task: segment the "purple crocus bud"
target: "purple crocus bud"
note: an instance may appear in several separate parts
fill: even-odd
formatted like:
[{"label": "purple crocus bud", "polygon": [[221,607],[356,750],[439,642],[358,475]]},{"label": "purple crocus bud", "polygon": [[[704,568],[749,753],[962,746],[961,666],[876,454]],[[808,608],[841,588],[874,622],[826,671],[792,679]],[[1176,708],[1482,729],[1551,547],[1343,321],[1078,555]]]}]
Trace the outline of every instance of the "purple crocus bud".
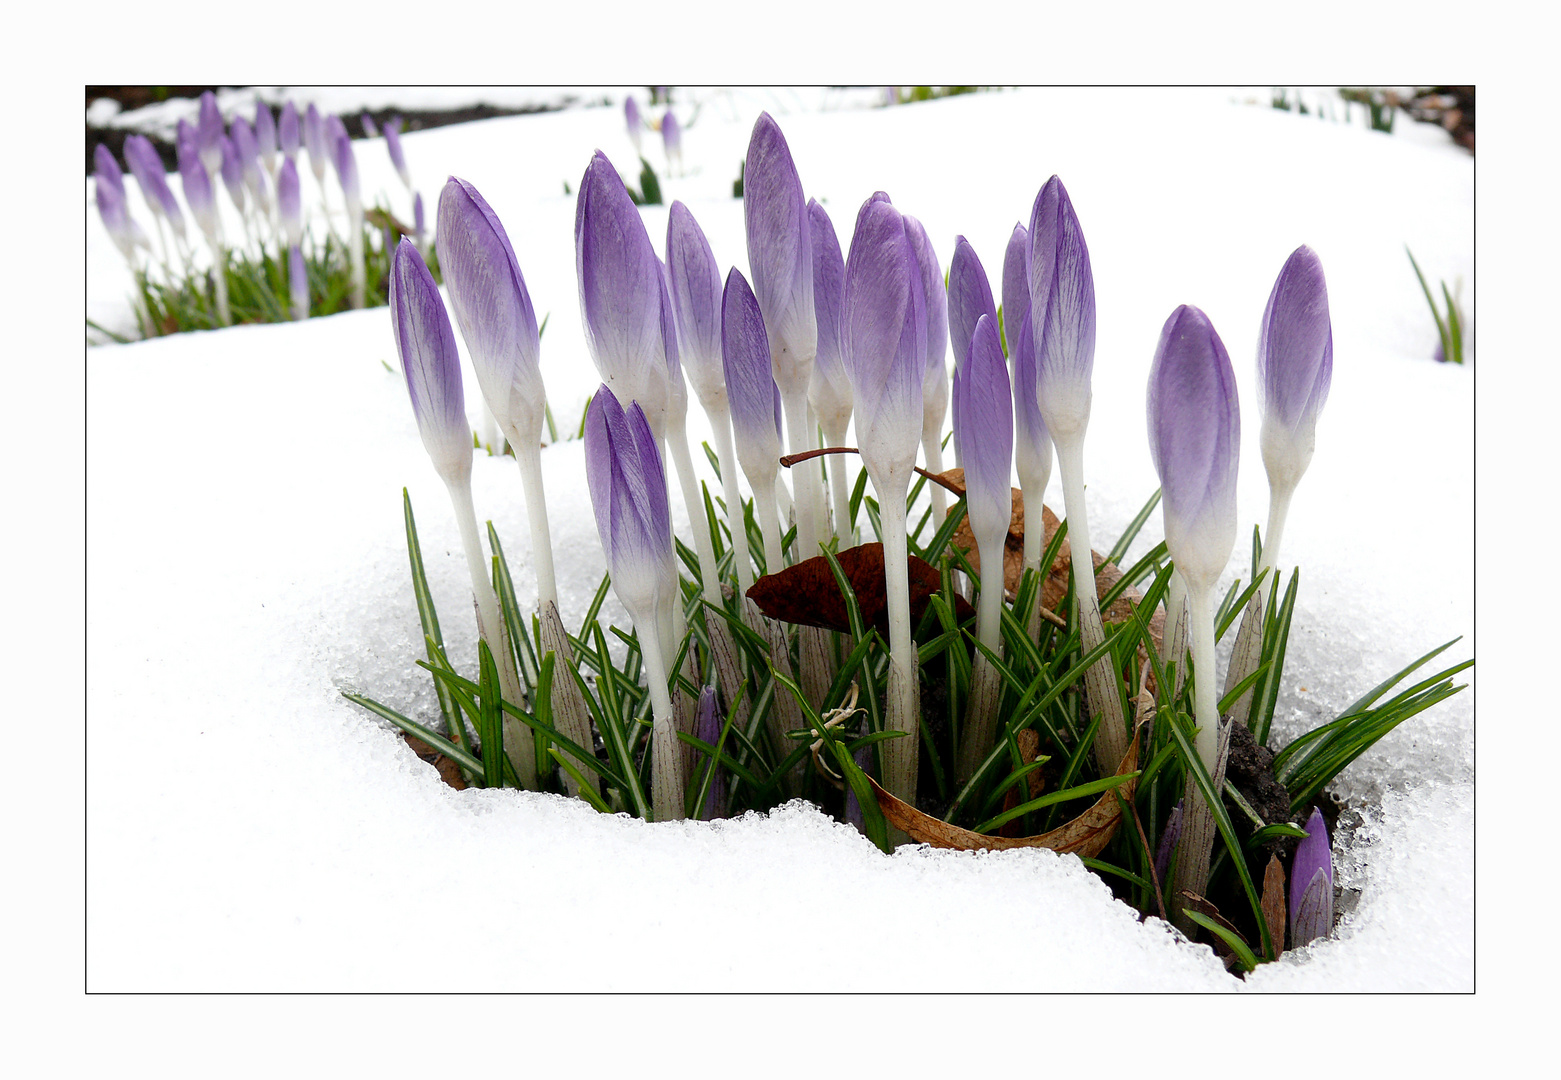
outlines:
[{"label": "purple crocus bud", "polygon": [[809,387],[809,399],[825,430],[826,438],[842,437],[852,409],[852,383],[843,361],[840,332],[845,270],[844,260],[832,222],[823,207],[814,199],[807,204],[812,255],[814,302],[817,332],[817,350]]},{"label": "purple crocus bud", "polygon": [[1171,556],[1192,593],[1211,588],[1229,560],[1236,534],[1236,487],[1240,439],[1239,407],[1234,373],[1226,350],[1206,315],[1195,306],[1178,306],[1164,326],[1149,375],[1147,404],[1150,448],[1161,481],[1166,543]]},{"label": "purple crocus bud", "polygon": [[[305,262],[300,248],[296,243],[290,247],[289,258],[289,285],[294,319],[302,321],[308,317],[309,309],[309,292]],[[286,159],[284,167],[291,168],[293,164],[292,159]],[[294,170],[294,183],[296,188],[296,170]]]},{"label": "purple crocus bud", "polygon": [[196,127],[196,139],[201,161],[208,174],[217,173],[221,165],[221,148],[220,141],[224,133],[224,121],[214,95],[211,91],[205,91],[199,99],[199,115]]},{"label": "purple crocus bud", "polygon": [[615,591],[644,637],[655,624],[667,589],[675,582],[670,514],[665,475],[654,434],[637,402],[625,409],[606,385],[600,388],[588,406],[584,437],[587,479],[600,537]]},{"label": "purple crocus bud", "polygon": [[749,477],[774,477],[781,451],[780,395],[772,373],[766,328],[760,305],[743,274],[734,267],[728,273],[722,299],[723,368],[740,465]]},{"label": "purple crocus bud", "polygon": [[[717,747],[723,724],[717,706],[716,690],[714,686],[705,686],[701,692],[696,713],[694,736],[712,747]],[[705,820],[714,820],[721,816],[720,809],[726,798],[726,781],[724,773],[717,762],[712,761],[709,766],[712,771],[706,799],[699,817]]]},{"label": "purple crocus bud", "polygon": [[976,324],[965,365],[956,367],[953,383],[953,414],[954,438],[963,466],[966,483],[967,515],[987,567],[987,555],[996,553],[1003,544],[1011,518],[1011,491],[1010,478],[1013,443],[1013,415],[1009,374],[1001,349],[994,315],[984,313]]},{"label": "purple crocus bud", "polygon": [[277,193],[279,217],[289,246],[296,247],[302,243],[303,227],[300,184],[294,157],[285,157],[277,174]]},{"label": "purple crocus bud", "polygon": [[310,165],[318,183],[323,186],[327,163],[328,152],[324,126],[320,115],[315,105],[311,102],[308,106],[303,119],[303,141],[309,155]]},{"label": "purple crocus bud", "polygon": [[948,337],[947,295],[941,266],[929,238],[919,220],[909,215],[904,215],[905,228],[921,274],[926,304],[924,315],[926,322],[925,368],[924,383],[928,416],[936,415],[939,425],[947,409],[948,385],[945,361]]},{"label": "purple crocus bud", "polygon": [[675,429],[683,427],[686,420],[687,400],[687,389],[682,370],[675,312],[670,294],[669,279],[666,265],[658,258],[657,262],[660,289],[659,302],[661,335],[660,364],[655,370],[662,375],[666,405],[666,417]]},{"label": "purple crocus bud", "polygon": [[214,195],[209,175],[198,156],[188,154],[181,157],[180,170],[185,201],[201,230],[212,244],[220,243],[220,224],[217,215]]},{"label": "purple crocus bud", "polygon": [[393,256],[389,287],[389,301],[397,350],[422,440],[436,470],[448,484],[465,483],[470,472],[473,448],[471,429],[466,418],[459,360],[453,330],[433,277],[413,244],[403,237]]},{"label": "purple crocus bud", "polygon": [[953,347],[956,375],[965,362],[970,350],[970,339],[981,316],[990,315],[996,328],[997,309],[985,271],[971,244],[962,236],[957,236],[955,250],[950,262],[947,296],[948,335]]},{"label": "purple crocus bud", "polygon": [[[102,167],[102,161],[97,160],[99,168],[95,175],[95,196],[101,219],[111,238],[127,261],[133,261],[134,251],[137,242],[144,242],[138,227],[130,216],[122,182]],[[108,159],[112,164],[112,154],[108,153]],[[100,143],[99,150],[107,150]],[[102,155],[94,154],[100,159]]]},{"label": "purple crocus bud", "polygon": [[420,191],[414,195],[413,205],[414,215],[414,231],[416,241],[421,249],[424,242],[425,234],[425,214],[423,200]]},{"label": "purple crocus bud", "polygon": [[199,142],[195,127],[183,118],[179,118],[176,123],[175,144],[176,152],[181,160],[186,156],[199,156]]},{"label": "purple crocus bud", "polygon": [[1092,368],[1096,328],[1096,308],[1089,254],[1073,206],[1059,178],[1053,175],[1042,188],[1034,204],[1030,226],[1030,284],[1032,328],[1035,338],[1041,407],[1054,440],[1070,441],[1082,438],[1090,413]]},{"label": "purple crocus bud", "polygon": [[125,197],[125,192],[122,171],[112,152],[106,144],[100,143],[94,149],[94,172],[98,184],[107,184],[115,189],[122,202]]},{"label": "purple crocus bud", "polygon": [[232,143],[235,148],[243,182],[253,196],[260,211],[268,217],[270,210],[270,194],[261,162],[261,151],[256,137],[249,125],[242,117],[235,117],[232,126]]},{"label": "purple crocus bud", "polygon": [[[862,809],[853,789],[848,786],[846,790],[846,797],[844,813],[845,820],[865,835],[865,820]],[[872,775],[873,758],[871,746],[863,746],[852,755],[854,763],[866,774]]]},{"label": "purple crocus bud", "polygon": [[183,214],[166,181],[166,175],[160,158],[148,139],[141,135],[130,135],[125,141],[125,157],[149,207],[167,220],[180,240],[185,237]]},{"label": "purple crocus bud", "polygon": [[360,120],[365,136],[370,138],[377,137],[380,133],[372,116],[365,110],[361,115]]},{"label": "purple crocus bud", "polygon": [[862,209],[847,257],[843,293],[841,336],[845,368],[851,376],[857,442],[864,463],[879,490],[893,490],[886,478],[912,468],[921,434],[926,346],[926,302],[922,277],[902,215],[886,200],[871,199]]},{"label": "purple crocus bud", "polygon": [[1041,497],[1050,479],[1052,464],[1052,443],[1040,406],[1032,321],[1028,310],[1024,310],[1020,323],[1006,322],[1006,328],[1011,335],[1015,436],[1015,464],[1024,492],[1035,492],[1037,499]]},{"label": "purple crocus bud", "polygon": [[284,156],[290,161],[295,159],[301,143],[300,121],[295,104],[291,100],[284,102],[279,119],[277,135],[280,148]]},{"label": "purple crocus bud", "polygon": [[636,155],[642,157],[642,132],[643,124],[638,106],[635,98],[630,96],[625,99],[624,109],[626,125],[629,136],[635,148]]},{"label": "purple crocus bud", "polygon": [[1289,256],[1270,294],[1261,325],[1257,359],[1262,455],[1273,488],[1284,490],[1293,489],[1310,462],[1315,444],[1315,424],[1330,389],[1333,354],[1331,326],[1326,284],[1320,259],[1304,244]]},{"label": "purple crocus bud", "polygon": [[665,152],[669,161],[675,157],[681,158],[681,126],[672,110],[668,109],[662,119],[661,130]]},{"label": "purple crocus bud", "polygon": [[451,177],[443,188],[438,205],[438,254],[448,296],[485,400],[504,434],[516,445],[539,442],[544,416],[545,391],[539,367],[540,344],[534,311],[518,261],[502,224],[477,189],[462,179]]},{"label": "purple crocus bud", "polygon": [[384,130],[384,136],[389,157],[400,178],[409,191],[413,188],[409,171],[405,161],[403,149],[400,139],[399,124],[386,123]]},{"label": "purple crocus bud", "polygon": [[578,190],[575,224],[576,268],[584,330],[590,352],[602,378],[620,400],[638,400],[651,392],[649,376],[661,348],[660,273],[658,261],[643,223],[617,171],[605,155],[598,150],[585,171]]},{"label": "purple crocus bud", "polygon": [[1002,311],[1005,342],[1011,361],[1021,325],[1028,320],[1030,308],[1029,266],[1030,260],[1028,231],[1024,225],[1016,223],[1005,252],[1002,282]]},{"label": "purple crocus bud", "polygon": [[785,394],[806,391],[817,346],[817,335],[809,222],[802,186],[785,138],[773,118],[764,111],[754,126],[747,152],[744,176],[744,213],[748,255],[754,294],[758,299],[768,333],[775,378]]},{"label": "purple crocus bud", "polygon": [[269,105],[262,101],[256,100],[253,128],[261,161],[268,174],[274,176],[276,168],[276,160],[278,145],[276,124]]},{"label": "purple crocus bud", "polygon": [[1182,817],[1182,801],[1177,802],[1166,822],[1155,858],[1156,879],[1164,885],[1172,853],[1181,835]]},{"label": "purple crocus bud", "polygon": [[333,147],[333,160],[339,180],[349,207],[355,207],[360,201],[358,174],[350,138],[343,131],[336,137]]},{"label": "purple crocus bud", "polygon": [[666,244],[669,287],[676,319],[681,359],[685,372],[705,410],[714,415],[724,414],[727,408],[727,393],[722,356],[722,282],[718,265],[705,235],[692,214],[681,201],[674,201],[670,208]]},{"label": "purple crocus bud", "polygon": [[238,151],[232,139],[225,135],[219,140],[222,152],[221,174],[223,182],[235,206],[242,215],[246,206],[243,172]]},{"label": "purple crocus bud", "polygon": [[323,117],[323,130],[327,151],[334,159],[335,147],[338,140],[350,137],[341,118],[334,114]]},{"label": "purple crocus bud", "polygon": [[1333,925],[1333,893],[1334,879],[1329,836],[1321,812],[1314,808],[1305,828],[1308,835],[1299,844],[1293,858],[1289,894],[1291,944],[1293,948],[1300,948],[1317,939],[1329,936]]}]

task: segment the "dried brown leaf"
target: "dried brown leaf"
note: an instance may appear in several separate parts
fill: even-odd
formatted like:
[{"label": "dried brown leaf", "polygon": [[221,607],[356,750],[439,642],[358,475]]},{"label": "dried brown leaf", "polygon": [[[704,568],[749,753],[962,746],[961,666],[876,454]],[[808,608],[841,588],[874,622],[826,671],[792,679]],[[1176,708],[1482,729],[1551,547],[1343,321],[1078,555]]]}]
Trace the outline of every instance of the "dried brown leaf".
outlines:
[{"label": "dried brown leaf", "polygon": [[[767,617],[789,623],[845,632],[850,630],[846,605],[826,558],[819,555],[772,574],[762,575],[746,593]],[[888,621],[883,546],[876,542],[843,550],[836,558],[854,590],[864,621],[887,634]],[[938,569],[914,555],[907,557],[912,621],[921,618],[931,595],[942,585]],[[974,617],[974,609],[961,597],[956,596],[956,618],[961,622]]]},{"label": "dried brown leaf", "polygon": [[1287,914],[1285,892],[1285,874],[1277,855],[1272,855],[1265,871],[1260,906],[1274,946],[1274,956],[1270,959],[1277,959],[1283,952]]}]

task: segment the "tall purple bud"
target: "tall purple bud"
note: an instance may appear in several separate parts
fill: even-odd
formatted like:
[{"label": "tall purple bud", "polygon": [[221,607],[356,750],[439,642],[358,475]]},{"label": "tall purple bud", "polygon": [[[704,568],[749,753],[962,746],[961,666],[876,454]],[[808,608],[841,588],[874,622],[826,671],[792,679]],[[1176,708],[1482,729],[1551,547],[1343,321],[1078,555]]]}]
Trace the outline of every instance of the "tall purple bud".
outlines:
[{"label": "tall purple bud", "polygon": [[257,99],[253,125],[261,162],[268,175],[274,178],[277,166],[277,159],[278,142],[276,124],[270,106],[265,102]]},{"label": "tall purple bud", "polygon": [[285,156],[277,175],[277,191],[279,218],[289,247],[297,247],[302,243],[303,224],[300,186],[295,159]]},{"label": "tall purple bud", "polygon": [[1029,232],[1023,223],[1016,223],[1005,251],[1001,288],[1002,292],[1002,318],[1005,342],[1010,362],[1014,360],[1014,351],[1020,326],[1029,317],[1030,305],[1029,265],[1030,261]]},{"label": "tall purple bud", "polygon": [[972,246],[964,236],[957,236],[955,249],[950,261],[947,296],[947,328],[955,359],[956,376],[965,363],[970,351],[970,342],[981,316],[991,315],[995,328],[998,315],[996,304],[984,269]]},{"label": "tall purple bud", "polygon": [[261,149],[255,134],[243,117],[236,117],[232,125],[232,142],[236,152],[244,185],[253,197],[260,214],[270,217],[270,193],[261,159]]},{"label": "tall purple bud", "polygon": [[727,393],[722,362],[722,283],[719,268],[706,237],[693,215],[681,201],[674,201],[669,212],[666,246],[670,294],[675,313],[682,365],[702,405],[713,417],[726,415]]},{"label": "tall purple bud", "polygon": [[384,135],[387,151],[391,161],[398,175],[406,188],[411,191],[413,186],[405,159],[398,126],[387,123],[384,129]]},{"label": "tall purple bud", "polygon": [[1289,894],[1289,908],[1292,948],[1299,948],[1331,934],[1333,923],[1333,899],[1334,879],[1330,839],[1321,813],[1315,807],[1304,829],[1308,835],[1298,846],[1293,858]]},{"label": "tall purple bud", "polygon": [[1326,283],[1320,259],[1304,244],[1289,256],[1270,294],[1262,320],[1257,361],[1262,453],[1272,489],[1292,489],[1306,470],[1314,450],[1316,420],[1328,397],[1333,361],[1333,345]]},{"label": "tall purple bud", "polygon": [[167,220],[177,236],[182,240],[186,236],[182,210],[167,184],[166,175],[160,158],[148,139],[141,135],[130,135],[126,140],[124,149],[126,161],[137,180],[145,200],[154,213]]},{"label": "tall purple bud", "polygon": [[[808,389],[808,398],[829,446],[844,445],[853,403],[851,380],[843,359],[840,333],[845,270],[844,258],[832,223],[826,211],[816,200],[809,200],[808,208],[813,270],[813,285],[818,345]],[[830,483],[834,509],[834,531],[844,546],[850,546],[853,540],[849,514],[849,492],[843,455],[831,455],[829,459]]]},{"label": "tall purple bud", "polygon": [[311,170],[314,174],[318,183],[323,187],[330,150],[327,145],[325,128],[320,114],[314,104],[310,102],[304,115],[302,129],[304,145],[308,152]]},{"label": "tall purple bud", "polygon": [[651,377],[660,374],[653,369],[662,351],[660,266],[641,218],[617,170],[602,152],[597,151],[584,173],[578,190],[575,224],[576,266],[583,326],[588,347],[602,379],[621,401],[640,401],[654,427],[660,431],[666,402],[654,395],[665,384]]},{"label": "tall purple bud", "polygon": [[473,449],[471,430],[466,418],[459,360],[453,329],[431,273],[410,241],[403,239],[394,253],[389,288],[389,299],[398,354],[422,440],[436,470],[447,483],[461,482],[470,475]]},{"label": "tall purple bud", "polygon": [[[774,507],[774,498],[764,499],[759,495],[761,487],[773,490],[781,449],[779,394],[769,361],[768,338],[761,308],[745,277],[734,267],[728,274],[723,294],[722,311],[723,368],[740,464],[755,490],[758,511]],[[767,553],[767,562],[774,563],[780,556],[779,537],[776,533],[774,550]],[[767,547],[771,538],[765,529]]]},{"label": "tall purple bud", "polygon": [[145,238],[130,215],[122,178],[117,163],[104,145],[100,144],[95,152],[95,193],[98,209],[106,230],[125,259],[134,266],[134,249],[138,243],[145,244]]},{"label": "tall purple bud", "polygon": [[180,169],[185,201],[202,232],[213,245],[218,244],[221,236],[220,225],[210,178],[201,160],[194,155],[186,155],[180,163]]},{"label": "tall purple bud", "polygon": [[637,157],[643,157],[642,142],[643,123],[636,99],[632,95],[625,98],[624,108],[626,127]]},{"label": "tall purple bud", "polygon": [[674,164],[681,169],[682,155],[682,129],[680,124],[672,110],[668,109],[663,117],[661,125],[661,132],[663,140],[664,151],[670,168]]},{"label": "tall purple bud", "polygon": [[222,180],[235,207],[243,214],[246,208],[247,201],[244,184],[243,171],[238,151],[235,147],[232,139],[225,135],[220,141],[222,154],[221,171]]},{"label": "tall purple bud", "polygon": [[365,137],[371,138],[379,136],[379,130],[371,114],[364,110],[360,117],[360,121]]},{"label": "tall purple bud", "polygon": [[209,176],[218,173],[221,166],[221,139],[224,133],[224,121],[214,95],[211,91],[205,91],[199,99],[199,116],[196,128],[196,140],[201,162]]},{"label": "tall purple bud", "polygon": [[294,103],[290,99],[283,104],[278,123],[277,133],[279,148],[286,159],[291,162],[296,158],[301,142],[300,120]]}]

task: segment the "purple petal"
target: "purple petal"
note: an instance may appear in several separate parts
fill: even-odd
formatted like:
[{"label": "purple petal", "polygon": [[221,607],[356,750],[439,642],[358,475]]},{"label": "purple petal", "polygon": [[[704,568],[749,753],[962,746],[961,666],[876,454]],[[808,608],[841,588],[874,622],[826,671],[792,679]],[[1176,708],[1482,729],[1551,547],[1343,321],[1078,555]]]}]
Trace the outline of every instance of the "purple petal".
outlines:
[{"label": "purple petal", "polygon": [[343,130],[336,135],[333,145],[333,160],[341,187],[349,203],[356,203],[359,199],[359,185],[354,153],[350,139]]},{"label": "purple petal", "polygon": [[125,192],[122,171],[112,152],[106,144],[100,143],[94,148],[94,172],[100,184],[105,183],[115,188],[120,199],[125,199]]},{"label": "purple petal", "polygon": [[1175,310],[1163,328],[1149,376],[1147,403],[1150,450],[1161,481],[1166,540],[1170,554],[1189,585],[1211,584],[1227,564],[1236,536],[1236,485],[1240,437],[1239,407],[1234,374],[1226,350],[1204,312],[1185,304]]},{"label": "purple petal", "polygon": [[1088,250],[1069,197],[1060,180],[1054,175],[1036,197],[1030,225],[1030,288],[1033,328],[1035,333],[1042,406],[1054,435],[1063,428],[1080,430],[1087,423],[1096,328],[1096,307]]},{"label": "purple petal", "polygon": [[1011,518],[1011,469],[1013,446],[1013,413],[1009,374],[1002,352],[994,315],[984,313],[976,325],[966,365],[956,368],[953,387],[954,438],[964,467],[967,491],[967,512],[972,530],[979,541],[1005,535]]},{"label": "purple petal", "polygon": [[1005,341],[1011,358],[1020,326],[1028,319],[1031,301],[1029,279],[1030,254],[1029,233],[1024,224],[1016,224],[1005,252],[1002,283],[1002,312]]},{"label": "purple petal", "polygon": [[1257,357],[1259,406],[1265,425],[1272,422],[1309,442],[1315,422],[1328,396],[1331,380],[1333,345],[1326,283],[1320,259],[1304,244],[1289,256],[1272,290],[1262,320]]},{"label": "purple petal", "polygon": [[1292,947],[1299,948],[1318,938],[1326,937],[1332,932],[1333,916],[1333,873],[1331,847],[1325,823],[1320,812],[1315,807],[1304,829],[1309,834],[1298,846],[1293,858],[1290,880],[1289,901]]},{"label": "purple petal", "polygon": [[384,135],[387,151],[394,167],[406,186],[411,186],[407,167],[397,125],[387,123],[384,128]]},{"label": "purple petal", "polygon": [[1166,883],[1166,876],[1171,855],[1179,839],[1181,831],[1182,804],[1180,800],[1173,809],[1165,825],[1155,859],[1156,877],[1163,888]]},{"label": "purple petal", "polygon": [[253,127],[259,151],[267,166],[268,170],[272,168],[278,148],[276,124],[269,105],[257,99]]},{"label": "purple petal", "polygon": [[760,116],[753,129],[745,161],[743,202],[748,254],[754,292],[763,314],[778,379],[808,376],[815,351],[817,334],[814,308],[812,261],[808,217],[802,186],[783,133],[767,111]]},{"label": "purple petal", "polygon": [[1027,491],[1035,487],[1043,488],[1050,474],[1052,446],[1049,432],[1039,405],[1038,386],[1032,323],[1027,310],[1020,325],[1008,323],[1007,328],[1015,334],[1010,357],[1012,363],[1015,435],[1015,456],[1017,471]]},{"label": "purple petal", "polygon": [[851,375],[857,439],[865,462],[872,471],[909,466],[914,460],[922,429],[926,329],[924,285],[903,218],[887,199],[874,197],[860,211],[845,268],[841,336],[845,368]]},{"label": "purple petal", "polygon": [[420,244],[425,231],[424,203],[420,191],[414,197],[414,230]]},{"label": "purple petal", "polygon": [[317,177],[323,177],[328,154],[324,127],[319,112],[312,102],[307,108],[303,120],[303,140],[309,155],[311,167]]},{"label": "purple petal", "polygon": [[291,157],[285,157],[277,175],[277,194],[279,214],[290,247],[300,245],[302,236],[302,217],[300,185],[295,160]]},{"label": "purple petal", "polygon": [[781,448],[780,421],[776,409],[778,391],[773,377],[765,322],[758,302],[745,277],[734,267],[728,274],[723,295],[722,317],[723,367],[737,448],[745,472],[777,469]]},{"label": "purple petal", "polygon": [[167,184],[164,167],[156,151],[145,136],[133,135],[126,138],[125,149],[126,161],[137,180],[145,200],[155,213],[160,213],[167,219],[177,235],[182,238],[185,234],[182,211]]},{"label": "purple petal", "polygon": [[669,153],[679,152],[681,148],[681,126],[673,112],[669,109],[665,114],[662,121],[661,129],[665,150]]},{"label": "purple petal", "polygon": [[640,396],[649,370],[661,349],[660,273],[656,256],[639,213],[615,167],[599,150],[586,170],[579,187],[575,223],[576,266],[583,324],[588,345],[601,377],[619,396],[632,399]]},{"label": "purple petal", "polygon": [[652,615],[671,557],[670,515],[664,475],[655,439],[641,409],[633,403],[625,412],[611,390],[602,385],[587,410],[585,443],[587,477],[598,528],[616,591],[638,624]]},{"label": "purple petal", "polygon": [[133,257],[134,234],[125,194],[122,185],[116,186],[104,172],[98,172],[95,176],[94,188],[97,206],[103,223],[114,242],[126,259]]},{"label": "purple petal", "polygon": [[222,153],[221,176],[234,204],[242,214],[246,204],[243,171],[239,154],[231,138],[223,136],[220,143]]},{"label": "purple petal", "polygon": [[[717,707],[716,689],[712,686],[705,686],[701,692],[696,713],[694,736],[713,748],[718,745],[723,723]],[[705,802],[700,817],[705,820],[713,820],[720,816],[720,807],[725,803],[726,783],[724,770],[713,760],[708,767],[713,770]]]},{"label": "purple petal", "polygon": [[845,272],[844,260],[832,222],[822,206],[815,199],[808,202],[809,223],[813,260],[815,314],[818,334],[815,362],[809,388],[809,399],[828,433],[837,425],[842,431],[849,418],[852,405],[852,391],[850,377],[845,367],[840,334]]},{"label": "purple petal", "polygon": [[985,271],[971,244],[963,236],[959,236],[950,263],[947,296],[947,321],[949,338],[953,346],[956,373],[964,364],[969,353],[971,338],[982,315],[991,315],[995,325],[997,318],[997,310]]},{"label": "purple petal", "polygon": [[466,419],[459,360],[454,334],[438,289],[420,254],[409,240],[403,238],[394,253],[389,284],[389,299],[398,354],[423,442],[439,473],[448,479],[454,470],[469,469],[473,447],[471,430]]},{"label": "purple petal", "polygon": [[184,156],[180,164],[181,179],[185,200],[203,233],[212,238],[216,238],[218,225],[213,191],[209,175],[198,156],[190,154]]},{"label": "purple petal", "polygon": [[379,130],[374,121],[373,117],[365,110],[360,117],[360,123],[363,129],[365,137],[373,138],[379,136]]},{"label": "purple petal", "polygon": [[625,98],[624,107],[626,126],[631,137],[638,146],[642,122],[640,112],[635,98],[631,96]]},{"label": "purple petal", "polygon": [[205,91],[199,99],[199,116],[196,128],[196,142],[203,165],[210,172],[220,168],[220,142],[225,130],[223,118],[212,91]]},{"label": "purple petal", "polygon": [[926,303],[924,314],[926,321],[925,361],[928,384],[946,379],[945,359],[948,337],[947,295],[941,266],[929,238],[919,220],[909,215],[904,215],[905,229],[920,271]]},{"label": "purple petal", "polygon": [[292,161],[301,145],[299,117],[294,103],[289,100],[283,105],[279,121],[277,134],[279,145],[285,157]]},{"label": "purple petal", "polygon": [[681,359],[688,376],[707,411],[718,411],[725,408],[726,394],[722,355],[722,283],[718,265],[705,235],[692,214],[681,201],[674,201],[670,209],[666,242],[668,277],[678,333]]},{"label": "purple petal", "polygon": [[441,191],[437,214],[437,250],[447,292],[483,395],[503,431],[515,431],[522,438],[539,437],[546,397],[539,367],[539,336],[534,312],[520,267],[503,226],[475,186],[452,176]]}]

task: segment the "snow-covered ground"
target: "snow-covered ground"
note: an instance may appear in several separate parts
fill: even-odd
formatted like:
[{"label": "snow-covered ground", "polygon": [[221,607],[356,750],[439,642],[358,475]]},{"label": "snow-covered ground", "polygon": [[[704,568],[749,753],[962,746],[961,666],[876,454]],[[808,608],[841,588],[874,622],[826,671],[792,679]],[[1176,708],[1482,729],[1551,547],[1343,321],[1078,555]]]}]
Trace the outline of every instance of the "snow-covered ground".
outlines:
[{"label": "snow-covered ground", "polygon": [[[448,645],[470,664],[476,636],[454,518],[415,432],[384,308],[295,324],[240,328],[88,350],[89,990],[1240,990],[1205,947],[1184,944],[1156,919],[1142,923],[1075,859],[1038,851],[973,855],[905,849],[890,857],[803,804],[732,822],[651,825],[597,815],[582,804],[528,793],[448,790],[389,730],[338,695],[356,688],[415,716],[434,712],[407,575],[399,490],[409,487]],[[747,270],[741,203],[730,194],[759,107],[780,119],[807,191],[825,204],[845,245],[857,207],[877,188],[923,222],[945,266],[958,233],[971,239],[997,289],[1006,237],[1053,172],[1066,182],[1091,247],[1100,317],[1086,474],[1099,548],[1106,548],[1156,485],[1145,438],[1144,383],[1161,322],[1184,301],[1206,310],[1237,362],[1244,423],[1240,502],[1244,533],[1267,512],[1250,362],[1265,298],[1286,255],[1302,242],[1317,250],[1328,273],[1336,355],[1333,391],[1285,533],[1283,559],[1302,566],[1302,587],[1275,729],[1281,741],[1315,725],[1411,658],[1462,633],[1446,660],[1473,655],[1473,370],[1431,362],[1436,332],[1404,253],[1407,243],[1430,278],[1462,282],[1464,309],[1473,315],[1473,158],[1433,131],[1405,139],[1241,103],[1232,91],[1021,90],[882,109],[753,91],[712,93],[684,137],[687,176],[663,177],[664,195],[689,204],[721,261]],[[1334,938],[1264,967],[1244,985],[1265,990],[1466,989],[1473,987],[1473,688],[1398,729],[1344,774],[1343,793],[1375,805],[1338,860],[1341,881],[1361,894]],[[596,147],[635,174],[620,104],[464,124],[405,136],[406,159],[431,208],[447,173],[475,183],[505,223],[546,330],[542,368],[559,425],[576,422],[597,381],[576,318],[572,190]],[[561,442],[542,455],[566,622],[577,624],[602,571],[578,442]],[[523,500],[513,462],[478,457],[476,503],[504,540],[523,600],[532,589]],[[87,307],[110,313],[129,280],[89,207]],[[365,192],[405,197],[373,140],[355,144]],[[466,917],[482,954],[405,944]],[[643,210],[659,250],[668,220],[665,206]],[[1157,514],[1130,554],[1161,539]],[[658,136],[646,132],[646,157],[663,168]]]}]

